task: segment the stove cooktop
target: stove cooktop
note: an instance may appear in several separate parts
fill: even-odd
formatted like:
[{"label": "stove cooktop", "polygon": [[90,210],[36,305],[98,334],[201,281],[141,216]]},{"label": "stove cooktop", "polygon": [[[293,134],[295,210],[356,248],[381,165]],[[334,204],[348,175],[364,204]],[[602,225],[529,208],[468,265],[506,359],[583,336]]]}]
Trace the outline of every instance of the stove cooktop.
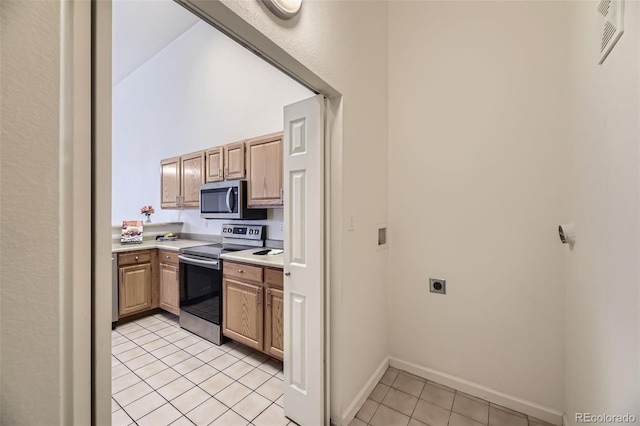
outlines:
[{"label": "stove cooktop", "polygon": [[180,249],[180,253],[183,254],[213,259],[219,259],[221,254],[255,248],[257,247],[253,246],[233,245],[227,244],[215,243],[207,245],[198,246]]}]

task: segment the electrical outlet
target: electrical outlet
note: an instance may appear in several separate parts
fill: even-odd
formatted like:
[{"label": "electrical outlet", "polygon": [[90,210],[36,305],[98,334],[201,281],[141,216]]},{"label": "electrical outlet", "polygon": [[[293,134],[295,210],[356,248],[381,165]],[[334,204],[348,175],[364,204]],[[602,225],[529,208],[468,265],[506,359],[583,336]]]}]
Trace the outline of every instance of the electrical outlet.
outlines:
[{"label": "electrical outlet", "polygon": [[446,279],[434,278],[429,278],[430,292],[434,293],[445,294],[446,294]]}]

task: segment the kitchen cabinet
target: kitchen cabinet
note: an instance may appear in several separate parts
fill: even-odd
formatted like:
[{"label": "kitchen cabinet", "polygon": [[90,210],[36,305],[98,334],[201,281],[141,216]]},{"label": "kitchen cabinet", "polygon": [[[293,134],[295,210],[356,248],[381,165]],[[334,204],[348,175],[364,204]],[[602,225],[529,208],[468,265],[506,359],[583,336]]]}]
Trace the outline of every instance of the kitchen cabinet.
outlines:
[{"label": "kitchen cabinet", "polygon": [[165,160],[161,160],[161,208],[178,208],[180,204],[179,198],[181,195],[181,174],[180,157],[174,157]]},{"label": "kitchen cabinet", "polygon": [[276,270],[237,262],[225,261],[223,265],[223,334],[228,337],[245,345],[279,359],[283,359],[283,309],[282,270]]},{"label": "kitchen cabinet", "polygon": [[223,147],[224,157],[224,176],[226,180],[242,179],[246,177],[245,148],[245,141],[228,144]]},{"label": "kitchen cabinet", "polygon": [[160,308],[177,315],[180,313],[179,304],[180,291],[179,282],[179,266],[178,253],[173,251],[165,250],[159,250],[158,254],[159,266],[159,302]]},{"label": "kitchen cabinet", "polygon": [[200,185],[205,183],[205,151],[200,151],[187,155],[161,160],[161,208],[186,208],[199,207]]},{"label": "kitchen cabinet", "polygon": [[222,146],[220,147],[212,148],[207,150],[206,155],[206,182],[216,182],[224,180],[224,151]]},{"label": "kitchen cabinet", "polygon": [[263,351],[273,357],[283,360],[284,354],[284,303],[283,280],[283,271],[279,270],[267,269],[265,276],[265,325]]},{"label": "kitchen cabinet", "polygon": [[206,182],[216,182],[226,180],[244,179],[246,175],[245,146],[245,142],[241,141],[209,149],[206,152]]},{"label": "kitchen cabinet", "polygon": [[123,253],[118,254],[119,276],[119,306],[118,310],[119,314],[119,318],[152,309],[158,306],[157,284],[154,275],[155,268],[153,266],[157,261],[156,250],[140,250]]},{"label": "kitchen cabinet", "polygon": [[248,207],[275,207],[283,205],[283,133],[279,132],[257,138],[252,139],[246,142],[247,148],[247,158],[248,168],[247,172],[248,190],[248,199],[247,203]]}]

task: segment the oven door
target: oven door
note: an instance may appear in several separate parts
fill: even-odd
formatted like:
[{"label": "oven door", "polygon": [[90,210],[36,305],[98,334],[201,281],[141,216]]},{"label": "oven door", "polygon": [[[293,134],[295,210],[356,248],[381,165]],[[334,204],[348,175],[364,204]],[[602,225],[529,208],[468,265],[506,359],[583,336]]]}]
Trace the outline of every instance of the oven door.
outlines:
[{"label": "oven door", "polygon": [[221,261],[214,259],[206,259],[179,254],[180,265],[179,263],[181,277],[180,284],[180,310],[217,325],[221,325],[222,315],[222,278]]}]

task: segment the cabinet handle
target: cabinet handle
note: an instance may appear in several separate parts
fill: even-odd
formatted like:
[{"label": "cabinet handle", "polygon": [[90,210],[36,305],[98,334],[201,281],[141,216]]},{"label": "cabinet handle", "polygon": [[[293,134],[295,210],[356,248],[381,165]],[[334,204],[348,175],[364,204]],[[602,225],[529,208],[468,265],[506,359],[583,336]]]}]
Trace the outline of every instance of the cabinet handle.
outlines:
[{"label": "cabinet handle", "polygon": [[176,207],[177,206],[179,206],[179,195],[176,195],[175,200]]},{"label": "cabinet handle", "polygon": [[267,289],[266,292],[267,296],[266,297],[266,302],[267,306],[270,306],[270,289]]},{"label": "cabinet handle", "polygon": [[238,273],[243,273],[244,271],[242,269],[238,269]]},{"label": "cabinet handle", "polygon": [[136,261],[139,260],[139,256],[135,256],[135,259]]},{"label": "cabinet handle", "polygon": [[224,168],[224,172],[225,176],[228,176],[229,172],[228,173],[228,168]]},{"label": "cabinet handle", "polygon": [[125,278],[124,269],[123,271],[122,269],[121,274],[121,280],[124,284]]},{"label": "cabinet handle", "polygon": [[285,272],[284,276],[285,274],[285,276],[289,276],[292,274],[289,272]]},{"label": "cabinet handle", "polygon": [[168,255],[165,257],[168,259],[170,259],[170,256]]},{"label": "cabinet handle", "polygon": [[257,307],[260,303],[260,291],[261,289],[259,288],[257,289],[256,290],[256,305]]},{"label": "cabinet handle", "polygon": [[280,188],[280,197],[282,203],[284,200],[284,192],[283,188]]},{"label": "cabinet handle", "polygon": [[177,281],[179,280],[178,275],[178,270],[176,269],[174,273],[175,273],[175,280]]}]

